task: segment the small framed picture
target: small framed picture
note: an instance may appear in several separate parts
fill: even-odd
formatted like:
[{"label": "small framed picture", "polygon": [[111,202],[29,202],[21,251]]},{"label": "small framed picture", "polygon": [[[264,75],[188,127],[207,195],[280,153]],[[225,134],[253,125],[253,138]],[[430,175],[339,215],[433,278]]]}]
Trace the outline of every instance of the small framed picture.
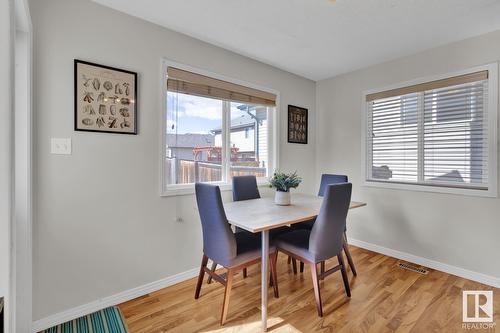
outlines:
[{"label": "small framed picture", "polygon": [[291,143],[307,144],[308,136],[308,109],[292,105],[288,105],[288,142]]},{"label": "small framed picture", "polygon": [[137,134],[137,73],[125,70],[74,59],[74,88],[75,92],[74,115],[74,129],[77,131],[83,131],[113,133],[124,134]]}]

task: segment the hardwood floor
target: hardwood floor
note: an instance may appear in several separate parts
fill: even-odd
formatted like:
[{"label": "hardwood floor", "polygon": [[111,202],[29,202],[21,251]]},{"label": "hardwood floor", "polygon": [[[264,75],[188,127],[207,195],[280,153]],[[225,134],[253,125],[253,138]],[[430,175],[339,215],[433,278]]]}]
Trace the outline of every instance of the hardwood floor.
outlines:
[{"label": "hardwood floor", "polygon": [[[311,274],[307,265],[304,273],[293,275],[292,265],[287,265],[287,257],[280,253],[278,261],[279,300],[272,297],[272,287],[269,291],[269,332],[465,332],[500,332],[500,290],[482,284],[430,269],[428,275],[423,275],[397,267],[399,260],[362,249],[350,246],[358,274],[357,278],[348,270],[352,294],[350,299],[346,298],[340,274],[334,274],[320,282],[323,304],[324,318],[317,317]],[[235,276],[227,320],[223,328],[219,324],[224,288],[220,283],[203,284],[200,299],[194,300],[196,278],[169,287],[120,305],[131,333],[156,332],[260,332],[260,265],[248,268],[248,277],[244,280],[241,273]],[[497,325],[493,329],[471,330],[462,328],[462,290],[494,290],[494,319]],[[326,267],[336,264],[335,260]]]}]

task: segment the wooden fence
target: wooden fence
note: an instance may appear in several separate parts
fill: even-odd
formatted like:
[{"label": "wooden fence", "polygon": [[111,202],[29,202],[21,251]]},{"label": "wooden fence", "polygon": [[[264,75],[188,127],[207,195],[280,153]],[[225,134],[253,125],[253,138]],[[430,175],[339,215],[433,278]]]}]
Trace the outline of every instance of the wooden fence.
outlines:
[{"label": "wooden fence", "polygon": [[[187,160],[181,160],[174,158],[166,158],[165,169],[166,167],[167,184],[182,184],[200,182],[207,182],[222,181],[222,165],[210,162]],[[230,166],[230,176],[250,175],[254,175],[257,177],[266,177],[266,168],[246,166]]]}]

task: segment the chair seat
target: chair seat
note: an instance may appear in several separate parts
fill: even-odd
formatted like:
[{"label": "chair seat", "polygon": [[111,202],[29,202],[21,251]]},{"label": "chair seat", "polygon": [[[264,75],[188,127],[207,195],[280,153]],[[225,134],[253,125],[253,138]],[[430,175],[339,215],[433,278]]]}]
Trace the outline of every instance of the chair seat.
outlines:
[{"label": "chair seat", "polygon": [[274,229],[269,230],[270,242],[271,243],[280,236],[286,233],[293,231],[292,227],[286,226],[282,227],[276,228]]},{"label": "chair seat", "polygon": [[237,233],[244,232],[248,232],[248,231],[239,227],[235,226],[234,232]]},{"label": "chair seat", "polygon": [[304,258],[312,262],[319,262],[318,258],[313,253],[308,250],[309,244],[310,230],[303,229],[299,230],[295,230],[281,235],[275,240],[274,244],[278,249],[282,249],[286,251]]},{"label": "chair seat", "polygon": [[[315,218],[308,221],[297,223],[292,225],[291,228],[293,230],[312,230],[313,227],[316,220]],[[346,232],[346,229],[345,230]]]},{"label": "chair seat", "polygon": [[298,223],[293,224],[292,227],[293,230],[312,230],[313,227],[316,220],[316,218],[313,218],[313,219],[306,221]]},{"label": "chair seat", "polygon": [[[291,225],[291,227],[286,226],[278,228],[272,229],[269,231],[270,239],[271,240],[279,236],[280,235],[294,230]],[[247,233],[254,234],[244,229],[237,227],[235,227],[235,234],[240,233]],[[260,238],[260,233],[258,233],[257,234]]]},{"label": "chair seat", "polygon": [[[237,253],[236,257],[226,260],[218,262],[217,263],[227,268],[235,267],[246,262],[251,261],[255,259],[261,258],[261,237],[260,233],[240,232],[234,234],[236,239],[237,249]],[[276,247],[270,244],[269,249],[269,253],[276,252]]]}]

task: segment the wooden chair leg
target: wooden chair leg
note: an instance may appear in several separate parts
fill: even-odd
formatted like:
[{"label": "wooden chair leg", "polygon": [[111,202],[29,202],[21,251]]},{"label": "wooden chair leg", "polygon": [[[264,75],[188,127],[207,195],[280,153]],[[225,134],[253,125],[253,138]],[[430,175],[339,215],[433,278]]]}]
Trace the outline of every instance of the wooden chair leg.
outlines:
[{"label": "wooden chair leg", "polygon": [[[272,271],[268,272],[270,273],[269,276],[269,286],[272,287],[273,287],[273,282]],[[276,255],[275,266],[278,264],[276,263],[277,261],[278,252],[276,252]]]},{"label": "wooden chair leg", "polygon": [[[211,267],[211,271],[214,272],[215,272],[217,267],[217,263],[215,262],[213,262]],[[212,281],[212,277],[210,274],[207,279],[207,284],[210,284]]]},{"label": "wooden chair leg", "polygon": [[279,298],[279,294],[277,276],[277,268],[276,270],[277,263],[277,252],[273,253],[275,254],[271,254],[270,258],[271,274],[271,280],[275,298]]},{"label": "wooden chair leg", "polygon": [[342,254],[341,252],[337,257],[339,262],[339,264],[341,267],[341,271],[345,289],[346,293],[348,297],[351,297],[351,295],[349,283],[345,265]]},{"label": "wooden chair leg", "polygon": [[289,256],[288,255],[287,264],[291,264],[292,258],[293,257]]},{"label": "wooden chair leg", "polygon": [[303,273],[304,271],[304,263],[302,262],[300,262],[300,272]]},{"label": "wooden chair leg", "polygon": [[247,278],[247,268],[244,268],[243,271],[243,278]]},{"label": "wooden chair leg", "polygon": [[[322,261],[320,264],[321,268],[320,269],[321,274],[323,274],[325,271],[325,261]],[[324,280],[323,276],[321,279],[322,280]]]},{"label": "wooden chair leg", "polygon": [[293,272],[296,276],[297,273],[297,266],[296,259],[294,258],[292,258],[292,262]]},{"label": "wooden chair leg", "polygon": [[223,303],[221,319],[221,325],[224,325],[226,321],[228,310],[230,295],[231,290],[233,281],[234,272],[230,269],[228,269],[227,273],[225,290]]},{"label": "wooden chair leg", "polygon": [[344,232],[344,241],[343,248],[347,258],[348,263],[354,276],[357,276],[357,274],[353,260],[348,247],[347,238]]},{"label": "wooden chair leg", "polygon": [[320,289],[318,275],[317,269],[317,265],[314,263],[310,263],[311,275],[312,277],[315,296],[318,315],[319,317],[323,317],[322,305],[321,300]]},{"label": "wooden chair leg", "polygon": [[200,294],[201,288],[201,286],[203,282],[205,272],[204,268],[207,266],[208,258],[206,255],[203,255],[202,261],[197,283],[196,288],[195,295],[195,299],[198,299]]}]

